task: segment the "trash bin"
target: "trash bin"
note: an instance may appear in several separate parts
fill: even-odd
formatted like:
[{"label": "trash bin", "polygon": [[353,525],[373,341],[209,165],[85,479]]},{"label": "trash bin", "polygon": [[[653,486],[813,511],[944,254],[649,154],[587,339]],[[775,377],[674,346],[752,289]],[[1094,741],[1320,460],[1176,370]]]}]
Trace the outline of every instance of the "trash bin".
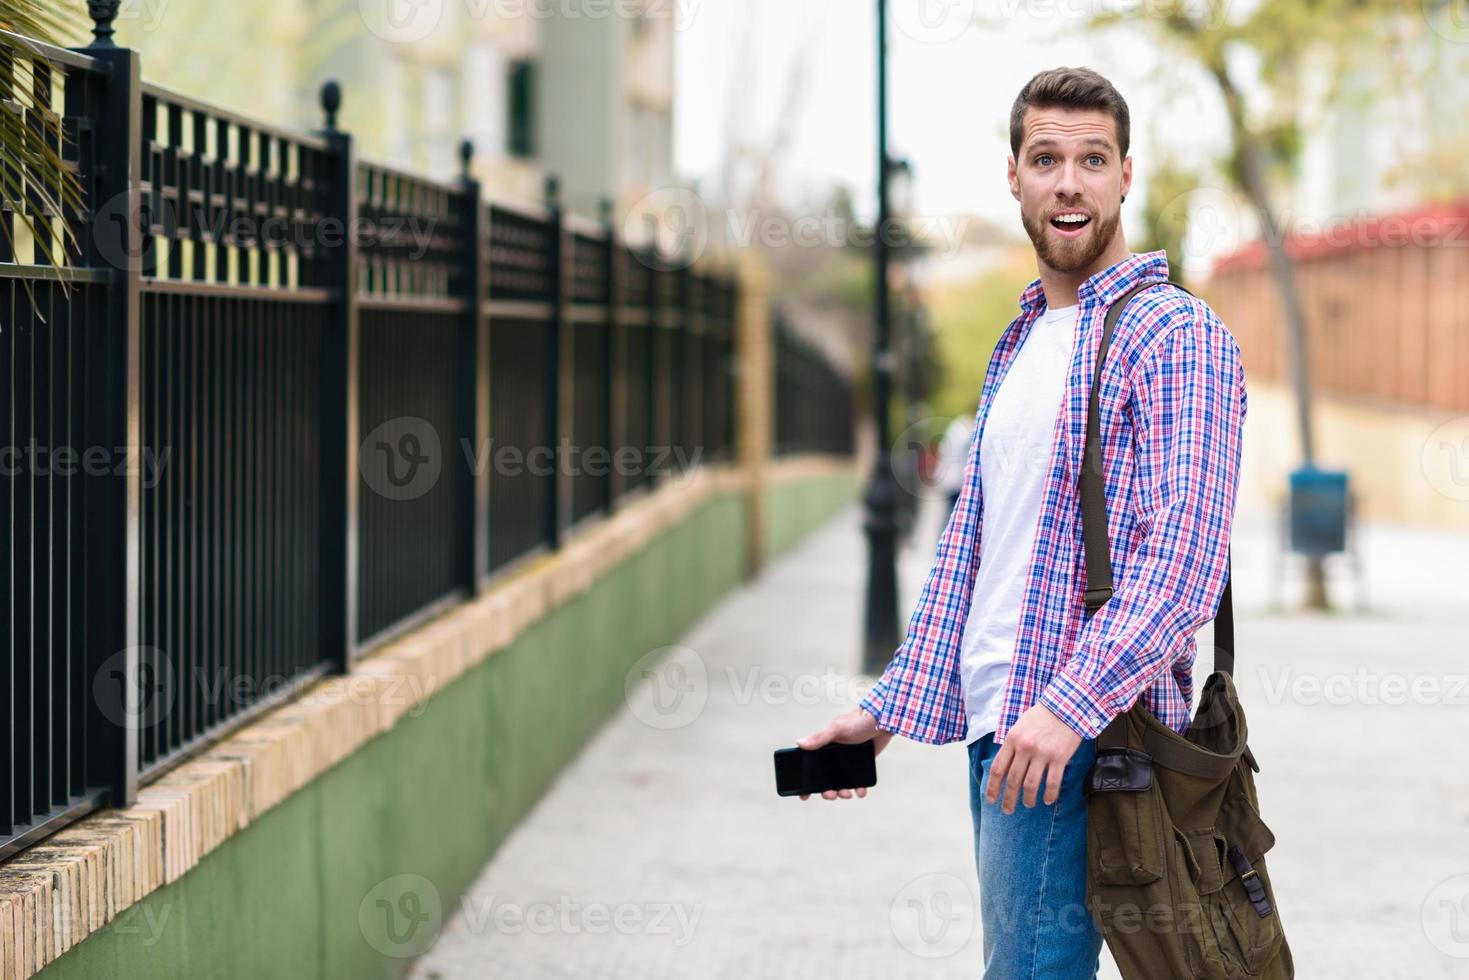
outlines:
[{"label": "trash bin", "polygon": [[1348,476],[1347,472],[1329,471],[1306,467],[1290,473],[1289,526],[1290,547],[1293,552],[1313,557],[1322,557],[1344,551],[1347,525]]}]

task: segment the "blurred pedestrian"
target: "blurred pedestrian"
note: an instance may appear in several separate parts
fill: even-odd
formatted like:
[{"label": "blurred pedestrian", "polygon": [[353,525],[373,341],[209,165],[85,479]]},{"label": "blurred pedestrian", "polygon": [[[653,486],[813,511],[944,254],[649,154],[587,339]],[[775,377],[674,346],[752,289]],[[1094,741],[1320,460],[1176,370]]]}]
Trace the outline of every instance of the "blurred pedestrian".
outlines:
[{"label": "blurred pedestrian", "polygon": [[951,516],[959,498],[974,431],[973,416],[977,410],[977,406],[968,413],[957,416],[947,426],[939,443],[934,483],[944,494],[949,505],[945,521]]}]

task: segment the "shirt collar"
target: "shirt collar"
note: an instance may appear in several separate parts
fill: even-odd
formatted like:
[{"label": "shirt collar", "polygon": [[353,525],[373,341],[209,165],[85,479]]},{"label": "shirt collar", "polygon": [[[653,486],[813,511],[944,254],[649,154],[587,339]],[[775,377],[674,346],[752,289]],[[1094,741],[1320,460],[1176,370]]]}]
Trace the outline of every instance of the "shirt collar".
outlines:
[{"label": "shirt collar", "polygon": [[[1144,281],[1156,279],[1167,280],[1169,276],[1166,251],[1157,250],[1144,253],[1134,253],[1127,258],[1088,278],[1078,289],[1078,303],[1085,306],[1097,301],[1105,306],[1132,286]],[[1031,282],[1021,294],[1020,303],[1022,311],[1028,314],[1044,310],[1046,306],[1042,281],[1038,278]]]}]

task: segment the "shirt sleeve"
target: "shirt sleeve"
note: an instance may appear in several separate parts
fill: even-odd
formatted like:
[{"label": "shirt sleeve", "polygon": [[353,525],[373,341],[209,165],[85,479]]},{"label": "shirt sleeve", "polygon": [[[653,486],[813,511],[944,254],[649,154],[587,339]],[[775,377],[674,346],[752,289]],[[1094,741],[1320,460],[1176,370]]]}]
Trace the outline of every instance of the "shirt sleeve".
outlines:
[{"label": "shirt sleeve", "polygon": [[1188,638],[1211,620],[1226,582],[1246,405],[1243,369],[1237,344],[1212,313],[1206,312],[1170,329],[1132,372],[1129,409],[1134,433],[1135,473],[1132,491],[1135,526],[1130,551],[1119,564],[1114,530],[1112,562],[1123,569],[1112,598],[1082,624],[1075,654],[1054,676],[1037,700],[1082,737],[1095,737],[1115,716],[1129,709],[1154,681],[1186,648]]}]

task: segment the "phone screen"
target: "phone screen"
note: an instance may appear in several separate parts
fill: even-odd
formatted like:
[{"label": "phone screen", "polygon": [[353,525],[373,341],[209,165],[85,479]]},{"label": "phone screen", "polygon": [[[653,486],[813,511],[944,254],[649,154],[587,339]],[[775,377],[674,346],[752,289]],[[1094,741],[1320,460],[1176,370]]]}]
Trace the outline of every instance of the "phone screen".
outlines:
[{"label": "phone screen", "polygon": [[858,744],[831,743],[816,750],[793,748],[777,750],[774,755],[778,794],[783,796],[817,793],[830,789],[869,787],[876,784],[875,741],[869,740]]}]

